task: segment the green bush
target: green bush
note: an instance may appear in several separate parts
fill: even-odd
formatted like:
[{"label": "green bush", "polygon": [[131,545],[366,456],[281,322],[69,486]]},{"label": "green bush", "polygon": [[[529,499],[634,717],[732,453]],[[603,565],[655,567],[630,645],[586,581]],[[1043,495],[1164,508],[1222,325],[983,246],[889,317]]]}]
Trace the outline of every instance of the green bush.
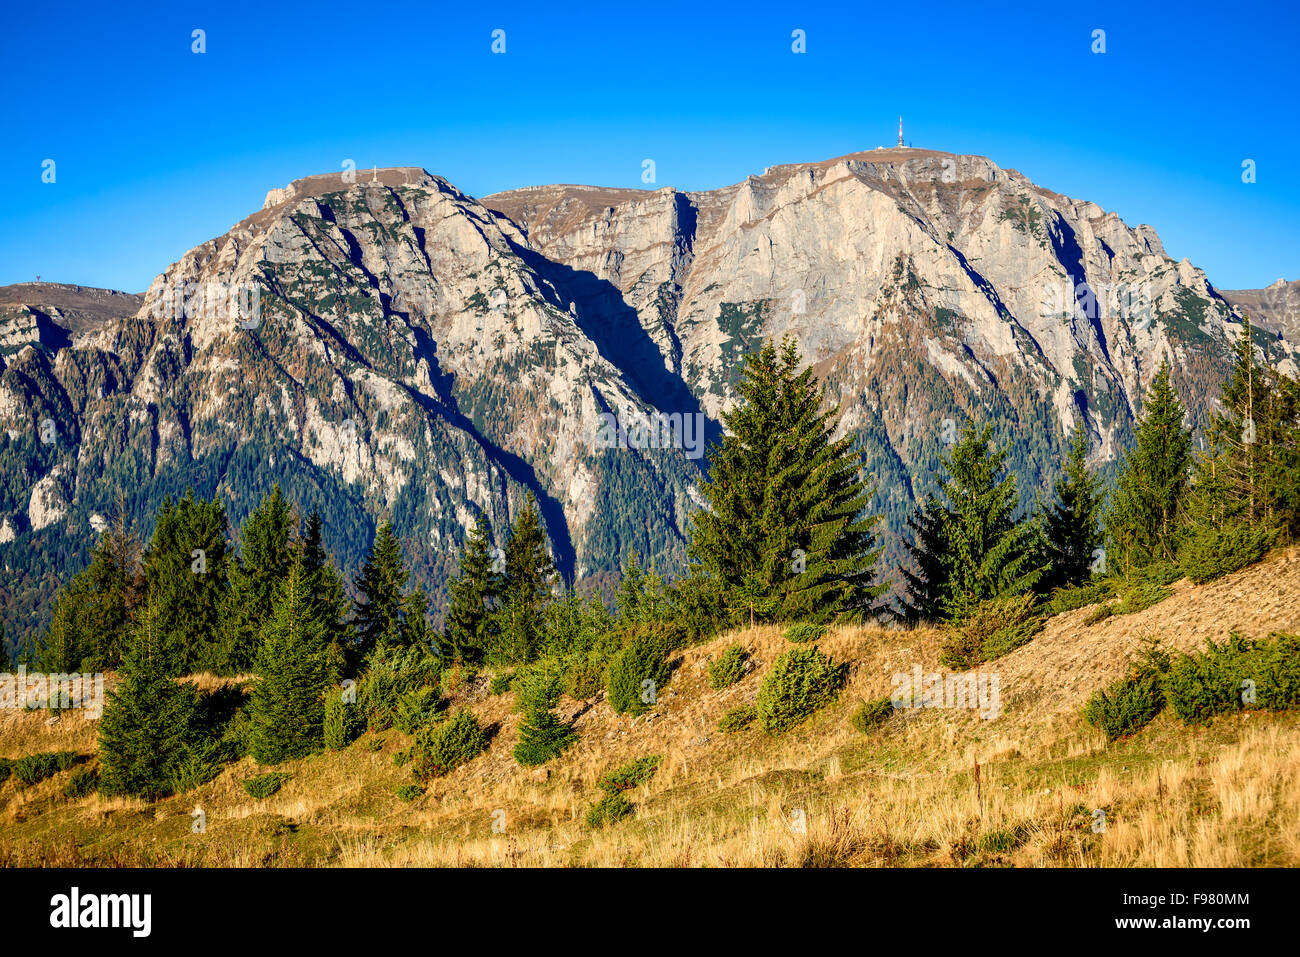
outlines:
[{"label": "green bush", "polygon": [[796,643],[804,643],[815,642],[824,637],[826,629],[821,625],[803,622],[792,625],[785,631],[785,637],[788,641]]},{"label": "green bush", "polygon": [[1108,741],[1136,732],[1151,722],[1165,706],[1165,700],[1160,679],[1153,674],[1123,679],[1093,693],[1084,710],[1084,720],[1104,732]]},{"label": "green bush", "polygon": [[895,709],[891,699],[887,697],[863,703],[852,716],[851,724],[854,729],[862,733],[868,733],[883,723],[894,714]]},{"label": "green bush", "polygon": [[405,802],[411,802],[415,800],[423,794],[423,788],[415,784],[404,784],[395,788],[395,793],[398,798]]},{"label": "green bush", "polygon": [[659,755],[651,755],[633,761],[607,773],[598,780],[598,787],[610,794],[630,790],[647,781],[653,776],[662,761]]},{"label": "green bush", "polygon": [[575,700],[587,700],[595,697],[606,685],[606,674],[611,654],[600,651],[594,651],[578,656],[569,661],[564,674],[563,685],[565,693]]},{"label": "green bush", "polygon": [[421,647],[400,648],[381,646],[369,656],[365,673],[357,688],[357,700],[370,730],[383,731],[395,725],[403,696],[422,688],[440,688],[443,675],[442,660]]},{"label": "green bush", "polygon": [[680,647],[684,637],[676,628],[659,623],[639,625],[630,632],[627,645],[613,657],[609,665],[607,679],[608,701],[616,713],[638,715],[645,713],[656,700],[669,679],[670,671],[667,660],[668,654]]},{"label": "green bush", "polygon": [[225,763],[237,761],[248,754],[252,722],[246,710],[240,707],[222,727],[214,748],[213,759]]},{"label": "green bush", "polygon": [[291,775],[286,772],[271,772],[243,780],[243,787],[249,795],[256,799],[264,799],[278,792]]},{"label": "green bush", "polygon": [[1054,590],[1047,604],[1047,611],[1053,615],[1064,613],[1109,599],[1115,595],[1114,582],[1107,580]]},{"label": "green bush", "polygon": [[77,760],[77,753],[69,751],[40,753],[23,757],[13,762],[12,773],[22,784],[31,785],[39,782],[73,766]]},{"label": "green bush", "polygon": [[0,758],[0,785],[4,784],[12,774],[12,767],[13,763],[10,759]]},{"label": "green bush", "polygon": [[1169,656],[1152,644],[1145,649],[1124,678],[1094,692],[1084,709],[1083,716],[1086,722],[1102,731],[1109,742],[1133,733],[1148,725],[1166,706],[1165,675],[1170,666]]},{"label": "green bush", "polygon": [[600,827],[617,822],[634,811],[634,806],[621,792],[605,793],[588,811],[586,817],[586,822],[588,826],[593,828]]},{"label": "green bush", "polygon": [[1253,527],[1240,523],[1233,523],[1222,529],[1210,529],[1191,537],[1179,551],[1180,567],[1194,583],[1203,584],[1259,561],[1277,540],[1279,530],[1269,527]]},{"label": "green bush", "polygon": [[507,693],[510,689],[515,676],[513,672],[507,672],[505,673],[497,674],[492,677],[489,684],[489,693],[494,696],[501,695]]},{"label": "green bush", "polygon": [[1121,591],[1121,600],[1118,606],[1113,609],[1115,614],[1130,614],[1141,611],[1151,607],[1174,594],[1172,590],[1158,580],[1147,580],[1133,584]]},{"label": "green bush", "polygon": [[220,762],[214,759],[214,751],[209,748],[191,752],[181,759],[172,773],[172,789],[174,793],[180,794],[200,786],[212,780],[221,772],[222,766]]},{"label": "green bush", "polygon": [[741,680],[745,672],[745,665],[750,655],[741,644],[737,643],[726,648],[708,667],[710,688],[717,690],[730,686]]},{"label": "green bush", "polygon": [[559,755],[577,740],[577,733],[568,725],[561,721],[555,711],[561,695],[561,675],[557,669],[550,665],[531,670],[526,680],[521,682],[520,699],[523,706],[524,716],[519,727],[519,739],[513,752],[518,764],[530,767],[540,765]]},{"label": "green bush", "polygon": [[460,710],[450,718],[438,724],[422,728],[416,734],[412,750],[413,756],[413,773],[417,779],[424,780],[445,775],[471,760],[484,750],[488,743],[488,736],[470,710]]},{"label": "green bush", "polygon": [[746,729],[757,719],[757,708],[753,705],[744,705],[727,711],[720,720],[718,727],[721,733],[736,733]]},{"label": "green bush", "polygon": [[335,688],[326,695],[324,718],[324,741],[327,749],[336,751],[344,749],[364,733],[366,724],[364,712],[359,704],[345,702],[343,689]]},{"label": "green bush", "polygon": [[772,734],[784,732],[804,720],[836,698],[847,676],[847,666],[837,665],[815,646],[788,650],[780,655],[760,685],[756,704],[758,724],[765,731]]},{"label": "green bush", "polygon": [[399,696],[396,709],[393,716],[393,725],[403,734],[414,734],[421,728],[437,721],[442,715],[445,704],[440,691],[433,687],[422,687],[409,690]]},{"label": "green bush", "polygon": [[69,798],[76,799],[86,797],[98,789],[99,783],[99,776],[97,768],[83,767],[75,770],[64,787],[64,795]]},{"label": "green bush", "polygon": [[1113,616],[1118,603],[1106,603],[1100,605],[1091,612],[1086,618],[1084,622],[1085,626],[1091,626],[1099,623]]},{"label": "green bush", "polygon": [[1030,641],[1043,628],[1044,618],[1036,611],[1036,598],[1031,592],[1019,595],[1007,595],[981,602],[963,622],[950,628],[941,650],[940,664],[955,670],[966,670],[986,661],[1000,657]]},{"label": "green bush", "polygon": [[1222,644],[1208,642],[1204,652],[1179,656],[1172,662],[1165,680],[1170,707],[1187,724],[1206,724],[1217,715],[1245,709],[1285,710],[1300,707],[1300,635],[1278,634],[1265,641],[1252,641],[1234,633]]}]

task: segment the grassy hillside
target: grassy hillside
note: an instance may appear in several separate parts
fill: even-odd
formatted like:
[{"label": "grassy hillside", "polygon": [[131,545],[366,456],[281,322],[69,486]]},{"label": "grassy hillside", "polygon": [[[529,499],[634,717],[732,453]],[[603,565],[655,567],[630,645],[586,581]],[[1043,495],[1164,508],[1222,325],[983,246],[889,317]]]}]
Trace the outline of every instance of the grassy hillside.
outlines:
[{"label": "grassy hillside", "polygon": [[[581,735],[577,745],[538,771],[521,768],[512,757],[518,723],[513,692],[490,696],[488,674],[461,683],[452,696],[495,730],[489,750],[407,803],[394,792],[413,778],[393,758],[410,740],[396,730],[366,735],[347,748],[286,764],[291,777],[278,793],[258,801],[241,784],[262,771],[247,757],[204,786],[157,803],[64,795],[73,768],[30,786],[11,777],[0,786],[0,864],[292,865],[681,866],[851,865],[1178,866],[1300,865],[1300,714],[1240,712],[1198,729],[1185,727],[1166,711],[1138,735],[1110,744],[1079,715],[1091,692],[1120,677],[1145,638],[1157,637],[1166,648],[1191,651],[1234,630],[1252,638],[1300,628],[1300,549],[1293,548],[1208,585],[1175,584],[1173,596],[1149,609],[1087,626],[1088,607],[1054,617],[1031,643],[977,670],[1000,676],[1001,714],[985,722],[974,710],[900,710],[867,735],[852,729],[849,718],[862,701],[889,695],[895,672],[939,671],[940,631],[837,627],[818,645],[851,668],[847,686],[837,703],[781,737],[753,729],[721,734],[717,721],[731,708],[754,701],[761,678],[788,643],[776,627],[741,631],[683,651],[656,708],[639,719],[616,716],[602,699],[560,704]],[[95,724],[78,713],[6,712],[0,718],[0,758],[68,749],[94,761]],[[584,821],[606,771],[650,754],[662,757],[655,776],[627,793],[636,812],[618,823],[594,829]],[[735,641],[746,646],[758,666],[731,688],[710,690],[707,665]],[[206,815],[206,832],[192,833],[195,808]]]}]

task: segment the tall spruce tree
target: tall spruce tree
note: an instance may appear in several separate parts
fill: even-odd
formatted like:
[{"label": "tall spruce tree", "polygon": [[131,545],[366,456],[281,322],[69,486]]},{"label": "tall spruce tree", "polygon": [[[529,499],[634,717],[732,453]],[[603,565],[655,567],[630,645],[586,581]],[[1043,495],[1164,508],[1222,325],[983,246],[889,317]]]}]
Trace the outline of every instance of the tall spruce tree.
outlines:
[{"label": "tall spruce tree", "polygon": [[499,616],[500,631],[498,656],[508,661],[527,662],[534,660],[541,648],[544,638],[544,618],[545,608],[555,586],[557,577],[535,497],[530,492],[522,509],[511,526],[510,535],[504,550],[504,578],[502,584],[502,603]]},{"label": "tall spruce tree", "polygon": [[1160,367],[1147,392],[1136,437],[1136,445],[1125,458],[1104,520],[1110,557],[1117,560],[1120,569],[1125,576],[1156,561],[1174,559],[1188,484],[1188,475],[1191,458],[1191,436],[1183,424],[1184,409],[1171,383],[1167,361]]},{"label": "tall spruce tree", "polygon": [[917,566],[907,579],[917,589],[910,594],[909,618],[936,616],[949,621],[961,621],[983,600],[1039,589],[1045,572],[1041,527],[1029,517],[1018,517],[1019,501],[1014,479],[1004,468],[1009,449],[992,446],[992,426],[979,428],[968,422],[941,463],[947,474],[939,483],[942,495],[924,503],[913,516],[914,539],[908,545]]},{"label": "tall spruce tree", "polygon": [[291,539],[296,530],[294,516],[277,483],[272,491],[246,519],[241,529],[239,554],[230,562],[230,585],[223,611],[223,645],[215,669],[228,674],[244,672],[250,669],[256,660],[261,629],[272,613],[274,597],[290,567]]},{"label": "tall spruce tree", "polygon": [[278,590],[272,616],[264,625],[255,669],[259,679],[254,683],[249,706],[249,753],[261,764],[276,764],[312,753],[324,746],[324,696],[332,684],[324,625],[313,614],[300,550],[294,557],[288,574]]},{"label": "tall spruce tree", "polygon": [[1095,476],[1087,467],[1088,436],[1085,423],[1081,420],[1075,429],[1062,476],[1055,485],[1056,500],[1046,514],[1044,527],[1051,566],[1048,584],[1052,587],[1066,587],[1082,584],[1091,576],[1095,551],[1102,545],[1103,537],[1099,522],[1103,496]]},{"label": "tall spruce tree", "polygon": [[779,352],[771,341],[746,358],[737,390],[741,401],[723,416],[726,431],[721,447],[711,453],[709,474],[700,489],[709,506],[693,515],[689,547],[700,573],[735,620],[803,620],[862,619],[876,612],[876,602],[887,586],[875,583],[873,569],[880,552],[873,529],[880,516],[866,514],[874,490],[863,476],[852,438],[833,439],[838,408],[827,404],[821,385],[808,368],[800,371],[802,360],[793,339],[786,338]]},{"label": "tall spruce tree", "polygon": [[401,645],[401,616],[403,605],[403,594],[408,575],[404,565],[401,546],[395,535],[390,521],[384,521],[379,528],[367,558],[355,582],[359,596],[355,604],[355,642],[349,666],[354,667],[380,644]]},{"label": "tall spruce tree", "polygon": [[352,645],[352,632],[348,616],[350,605],[346,593],[344,581],[324,547],[323,540],[323,524],[319,513],[313,512],[306,524],[301,546],[304,579],[312,616],[321,623],[327,651],[326,656],[334,682],[341,679],[348,664],[348,650]]},{"label": "tall spruce tree", "polygon": [[201,667],[209,667],[219,652],[222,602],[228,585],[229,547],[227,539],[228,522],[224,506],[215,498],[211,501],[195,499],[191,489],[178,503],[166,498],[159,511],[153,535],[144,556],[144,577],[149,601],[154,603],[164,665],[170,674],[187,674]]},{"label": "tall spruce tree", "polygon": [[490,527],[486,517],[480,513],[475,527],[468,537],[459,564],[458,575],[448,583],[449,599],[441,651],[445,656],[474,664],[481,663],[494,643],[496,626],[495,612],[502,588],[501,576],[494,568]]},{"label": "tall spruce tree", "polygon": [[144,611],[118,675],[118,686],[112,691],[99,723],[99,748],[101,787],[106,794],[139,796],[152,799],[172,792],[174,773],[193,747],[197,697],[192,684],[171,680],[171,663],[165,651],[158,606],[152,600]]}]

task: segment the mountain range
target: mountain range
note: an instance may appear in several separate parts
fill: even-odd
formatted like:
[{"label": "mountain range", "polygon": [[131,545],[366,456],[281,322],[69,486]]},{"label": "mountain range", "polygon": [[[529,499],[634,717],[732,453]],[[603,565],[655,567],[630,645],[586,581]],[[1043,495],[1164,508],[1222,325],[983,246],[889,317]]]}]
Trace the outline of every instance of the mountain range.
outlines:
[{"label": "mountain range", "polygon": [[[530,491],[539,500],[558,566],[567,578],[605,593],[629,548],[670,576],[683,568],[687,527],[707,460],[682,443],[636,441],[635,421],[695,422],[716,443],[744,356],[768,338],[791,336],[841,409],[840,430],[856,434],[885,519],[885,575],[902,557],[899,533],[914,502],[933,487],[940,455],[966,417],[991,421],[1010,452],[1023,502],[1049,496],[1072,428],[1087,425],[1093,464],[1107,474],[1131,441],[1144,387],[1166,359],[1195,428],[1212,410],[1244,312],[1254,317],[1256,342],[1286,372],[1297,374],[1295,283],[1221,294],[1194,264],[1168,257],[1154,229],[1048,190],[983,157],[901,147],[774,167],[727,188],[701,192],[560,185],[530,187],[476,199],[419,167],[314,175],[269,191],[262,208],[168,266],[142,296],[47,283],[0,288],[0,616],[11,644],[42,626],[56,585],[84,564],[102,526],[120,506],[146,535],[153,511],[165,495],[220,494],[236,524],[277,481],[292,501],[326,518],[326,542],[349,571],[357,566],[381,517],[392,518],[416,578],[438,595],[478,514],[486,514],[499,537]],[[600,432],[611,415],[629,431],[612,444]]]}]

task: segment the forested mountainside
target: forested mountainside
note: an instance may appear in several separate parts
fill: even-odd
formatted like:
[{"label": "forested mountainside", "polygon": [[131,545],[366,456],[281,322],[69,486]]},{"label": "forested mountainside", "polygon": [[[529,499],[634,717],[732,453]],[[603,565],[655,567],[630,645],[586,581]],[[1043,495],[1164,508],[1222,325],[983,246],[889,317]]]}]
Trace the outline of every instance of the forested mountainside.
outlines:
[{"label": "forested mountainside", "polygon": [[[0,550],[3,622],[10,645],[42,625],[57,584],[80,567],[118,503],[144,534],[165,495],[220,495],[237,525],[277,482],[300,510],[321,512],[328,548],[353,572],[382,517],[391,517],[417,579],[437,598],[478,515],[504,530],[530,492],[536,496],[562,575],[602,589],[630,548],[671,578],[685,560],[685,529],[705,460],[689,442],[600,442],[602,416],[676,415],[715,442],[741,359],[768,338],[792,335],[842,408],[841,429],[860,437],[864,464],[877,475],[887,568],[901,559],[898,533],[912,504],[932,488],[939,455],[965,419],[989,420],[1012,448],[1010,463],[1027,503],[1052,485],[1075,422],[1085,422],[1102,472],[1130,442],[1142,392],[1165,359],[1194,426],[1203,424],[1229,368],[1238,317],[1196,266],[1169,258],[1150,226],[1131,227],[1093,204],[1057,195],[984,158],[901,148],[773,168],[728,188],[698,193],[543,186],[477,199],[417,168],[307,177],[269,194],[262,209],[165,269],[133,310],[53,325],[13,294],[0,305]],[[1296,372],[1293,348],[1262,328],[1256,340],[1285,371]]]}]

